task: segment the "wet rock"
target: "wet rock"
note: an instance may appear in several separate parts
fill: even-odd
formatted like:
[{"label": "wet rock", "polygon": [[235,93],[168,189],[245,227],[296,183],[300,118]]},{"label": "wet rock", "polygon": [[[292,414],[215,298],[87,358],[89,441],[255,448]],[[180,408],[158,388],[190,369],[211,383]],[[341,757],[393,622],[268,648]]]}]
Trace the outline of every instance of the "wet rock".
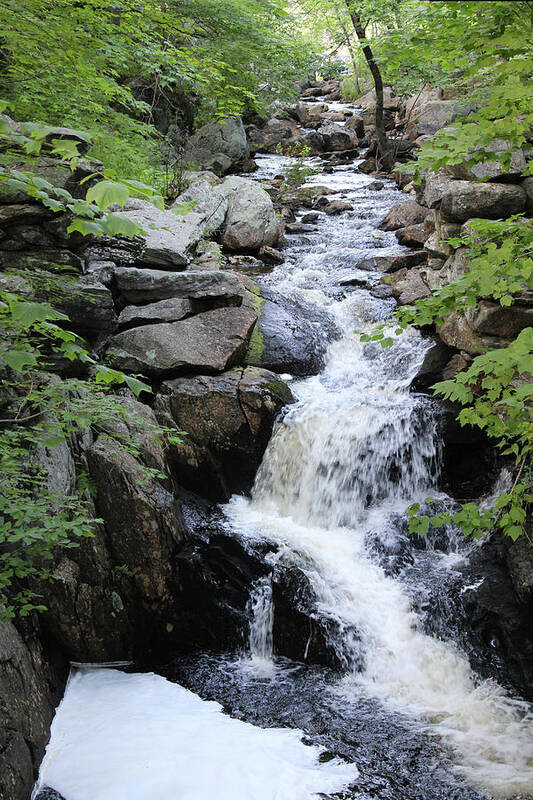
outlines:
[{"label": "wet rock", "polygon": [[163,614],[169,610],[172,594],[173,566],[171,557],[176,543],[180,541],[180,522],[177,505],[174,497],[157,479],[144,475],[138,461],[112,441],[101,436],[86,452],[91,477],[95,481],[97,493],[96,508],[99,516],[103,518],[107,539],[116,564],[124,564],[132,574],[132,580],[144,604],[154,613]]},{"label": "wet rock", "polygon": [[317,221],[318,220],[320,216],[319,212],[314,211],[306,213],[302,216],[301,221],[301,222],[305,224],[309,223],[313,223]]},{"label": "wet rock", "polygon": [[364,174],[369,174],[376,171],[377,167],[375,158],[366,158],[358,165],[357,169],[361,172],[366,173]]},{"label": "wet rock", "polygon": [[280,264],[284,262],[284,258],[282,253],[278,250],[272,247],[264,246],[260,248],[258,255],[260,260],[266,264]]},{"label": "wet rock", "polygon": [[483,675],[494,678],[504,685],[531,701],[533,697],[531,678],[533,674],[533,645],[529,633],[533,602],[531,596],[517,596],[508,569],[510,553],[514,551],[520,560],[518,551],[528,547],[527,538],[508,545],[495,537],[474,552],[463,570],[461,585],[470,587],[456,598],[460,609],[459,619],[468,622],[463,629],[458,631],[458,640],[462,641],[473,665]]},{"label": "wet rock", "polygon": [[345,128],[355,133],[358,138],[361,139],[364,137],[364,122],[362,116],[359,114],[354,114],[345,122]]},{"label": "wet rock", "polygon": [[379,191],[383,189],[385,185],[382,181],[373,181],[368,185],[368,189],[374,191]]},{"label": "wet rock", "polygon": [[332,122],[329,122],[319,127],[317,132],[323,138],[324,146],[324,150],[328,152],[332,152],[349,150],[357,146],[357,140],[351,132],[344,127]]},{"label": "wet rock", "polygon": [[119,328],[132,327],[147,324],[154,324],[164,322],[173,322],[178,321],[193,313],[193,309],[191,301],[187,299],[172,298],[142,306],[128,306],[121,311],[118,320],[118,324]]},{"label": "wet rock", "polygon": [[199,129],[187,142],[184,155],[184,160],[193,164],[197,164],[206,169],[211,169],[218,174],[224,174],[236,162],[243,160],[249,156],[249,149],[241,117],[237,117],[220,122],[216,122],[205,125]]},{"label": "wet rock", "polygon": [[66,799],[55,790],[48,787],[43,787],[37,794],[33,800],[64,800]]},{"label": "wet rock", "polygon": [[36,772],[48,740],[50,723],[53,717],[57,697],[49,682],[50,677],[41,647],[27,629],[23,637],[12,623],[1,623],[0,628],[0,797],[10,800],[28,800],[36,777]]},{"label": "wet rock", "polygon": [[418,371],[411,384],[411,389],[418,391],[426,391],[435,383],[440,380],[444,379],[443,372],[448,366],[454,354],[454,350],[438,338],[426,352]]},{"label": "wet rock", "polygon": [[324,210],[327,215],[332,215],[344,212],[345,211],[352,211],[354,207],[352,204],[346,201],[339,200],[335,200],[330,202],[325,205]]},{"label": "wet rock", "polygon": [[420,205],[414,200],[407,200],[397,204],[392,207],[386,216],[379,224],[379,229],[387,231],[394,231],[403,228],[423,223],[428,213],[428,209]]},{"label": "wet rock", "polygon": [[427,234],[423,224],[419,224],[415,225],[412,225],[398,229],[395,233],[396,237],[401,245],[409,247],[419,248],[424,245],[427,238]]},{"label": "wet rock", "polygon": [[440,208],[443,219],[452,222],[463,222],[475,217],[490,219],[501,219],[524,211],[526,204],[526,195],[524,190],[519,186],[489,183],[473,183],[465,181],[453,181],[447,188],[442,197]]},{"label": "wet rock", "polygon": [[[522,604],[526,607],[533,604],[533,548],[530,536],[531,531],[526,529],[526,534],[521,537],[515,542],[507,542],[505,549],[505,557],[516,594]],[[533,674],[533,662],[530,673]]]},{"label": "wet rock", "polygon": [[230,307],[204,312],[177,322],[144,326],[131,329],[118,334],[110,339],[106,355],[108,362],[115,368],[155,377],[182,373],[186,371],[196,373],[218,373],[242,361],[257,317],[253,309]]},{"label": "wet rock", "polygon": [[356,265],[357,269],[372,271],[376,271],[389,272],[392,264],[396,257],[387,255],[375,255],[373,256],[367,256],[357,262]]},{"label": "wet rock", "polygon": [[116,287],[122,299],[127,303],[147,303],[172,298],[192,299],[215,305],[241,305],[243,289],[237,276],[225,271],[196,271],[176,272],[120,267],[115,270]]},{"label": "wet rock", "polygon": [[225,247],[232,251],[255,252],[263,246],[276,246],[280,233],[279,223],[271,199],[262,187],[256,182],[235,176],[226,179],[220,188],[228,201],[228,210],[222,240]]},{"label": "wet rock", "polygon": [[442,373],[442,380],[450,380],[455,378],[457,374],[467,368],[471,362],[471,358],[465,353],[461,354],[456,353],[443,368]]},{"label": "wet rock", "polygon": [[251,337],[248,351],[245,360],[246,364],[261,367],[281,374],[302,375],[317,374],[323,366],[328,340],[335,335],[335,328],[328,314],[304,303],[291,300],[269,289],[256,287],[250,294],[248,302],[257,310],[258,320]]},{"label": "wet rock", "polygon": [[271,434],[274,421],[280,409],[293,400],[289,387],[276,375],[263,369],[248,367],[234,369],[221,375],[177,379],[164,382],[156,399],[155,410],[161,421],[166,424],[170,421],[180,431],[186,431],[183,444],[172,449],[171,455],[176,475],[181,484],[191,489],[201,491],[214,500],[227,500],[234,492],[249,491]]},{"label": "wet rock", "polygon": [[426,263],[428,254],[426,250],[417,250],[413,251],[407,251],[398,256],[392,258],[388,267],[386,267],[384,271],[388,273],[393,273],[405,268],[410,269],[413,267],[422,265]]}]

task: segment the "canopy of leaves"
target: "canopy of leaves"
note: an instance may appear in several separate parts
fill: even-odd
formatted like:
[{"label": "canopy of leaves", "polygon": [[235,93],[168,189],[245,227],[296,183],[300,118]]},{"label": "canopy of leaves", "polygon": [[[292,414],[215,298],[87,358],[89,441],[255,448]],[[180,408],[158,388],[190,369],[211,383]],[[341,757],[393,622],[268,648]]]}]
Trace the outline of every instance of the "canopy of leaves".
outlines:
[{"label": "canopy of leaves", "polygon": [[126,177],[142,178],[158,160],[155,123],[164,133],[174,121],[183,126],[190,125],[195,106],[200,108],[201,120],[233,114],[273,97],[294,93],[293,80],[305,73],[314,55],[304,46],[283,0],[170,0],[164,4],[150,0],[141,4],[120,0],[110,4],[104,0],[7,0],[0,5],[0,95],[9,100],[13,115],[19,119],[85,128],[95,135],[94,155]]}]

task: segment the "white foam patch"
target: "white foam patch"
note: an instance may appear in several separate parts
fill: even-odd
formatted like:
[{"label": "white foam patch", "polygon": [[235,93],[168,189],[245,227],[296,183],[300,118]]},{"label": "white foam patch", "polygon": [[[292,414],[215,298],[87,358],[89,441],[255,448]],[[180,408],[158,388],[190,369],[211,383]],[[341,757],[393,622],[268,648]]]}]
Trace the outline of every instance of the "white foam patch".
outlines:
[{"label": "white foam patch", "polygon": [[220,704],[203,700],[193,693],[155,674],[127,674],[110,668],[73,673],[52,724],[51,737],[40,771],[39,786],[51,786],[68,800],[211,800],[309,800],[318,794],[340,791],[357,777],[357,767],[337,760],[318,764],[319,748],[302,744],[302,731],[279,728],[262,729],[223,714]]}]

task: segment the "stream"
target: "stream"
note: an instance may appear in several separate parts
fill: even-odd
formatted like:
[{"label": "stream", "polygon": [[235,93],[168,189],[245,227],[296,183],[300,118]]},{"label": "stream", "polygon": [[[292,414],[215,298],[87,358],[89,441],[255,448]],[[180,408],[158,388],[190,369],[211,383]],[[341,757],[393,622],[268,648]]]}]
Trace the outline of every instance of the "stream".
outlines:
[{"label": "stream", "polygon": [[[306,232],[290,236],[284,261],[259,282],[330,312],[342,335],[330,344],[323,372],[315,377],[288,380],[297,401],[277,424],[249,497],[236,496],[223,508],[226,529],[252,551],[265,542],[272,544],[267,560],[270,570],[250,587],[248,645],[242,653],[190,655],[177,659],[165,669],[166,678],[104,670],[74,672],[57,715],[39,784],[53,786],[68,800],[162,800],[224,798],[235,800],[295,800],[322,796],[368,800],[481,800],[491,797],[528,799],[533,793],[533,717],[529,706],[490,678],[481,679],[472,668],[466,651],[455,640],[451,613],[436,613],[430,599],[458,580],[459,571],[477,546],[453,530],[419,543],[406,533],[406,507],[431,496],[441,508],[453,502],[440,490],[439,403],[409,389],[432,342],[411,328],[387,350],[374,343],[363,344],[357,335],[390,317],[396,303],[371,292],[382,273],[357,266],[367,257],[402,253],[393,233],[380,231],[376,226],[400,196],[391,181],[376,191],[375,179],[344,165],[312,176],[308,182],[327,186],[354,205],[354,212],[320,217]],[[301,569],[314,593],[317,617],[328,621],[329,638],[343,672],[318,664],[295,662],[275,654],[273,629],[276,613],[271,577],[283,566]],[[292,161],[286,156],[258,156],[258,180],[275,177]]]}]

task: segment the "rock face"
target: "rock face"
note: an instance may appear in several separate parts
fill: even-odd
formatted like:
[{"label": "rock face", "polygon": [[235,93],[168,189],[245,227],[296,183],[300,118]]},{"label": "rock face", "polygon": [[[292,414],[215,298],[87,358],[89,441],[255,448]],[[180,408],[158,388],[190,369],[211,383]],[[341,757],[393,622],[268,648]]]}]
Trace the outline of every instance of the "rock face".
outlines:
[{"label": "rock face", "polygon": [[223,224],[228,207],[227,198],[218,186],[214,186],[206,179],[201,179],[191,184],[188,189],[178,196],[172,207],[176,210],[188,205],[192,207],[189,213],[184,215],[186,220],[191,212],[201,218],[201,223],[203,227],[203,234],[217,232]]},{"label": "rock face", "polygon": [[185,267],[190,261],[192,252],[202,237],[205,230],[205,223],[202,217],[191,212],[185,216],[180,216],[168,211],[161,211],[147,201],[136,199],[129,199],[125,205],[123,215],[141,227],[145,232],[143,237],[144,243],[138,260],[150,265],[171,269]]},{"label": "rock face", "polygon": [[186,432],[182,445],[172,450],[172,459],[175,473],[182,484],[191,489],[201,490],[214,500],[228,500],[233,493],[249,490],[269,439],[275,417],[284,405],[294,401],[289,388],[277,375],[262,369],[248,367],[234,369],[221,375],[179,379],[163,382],[154,408],[162,423],[175,425],[178,430]]},{"label": "rock face", "polygon": [[217,174],[224,174],[235,163],[249,157],[249,151],[245,132],[241,117],[227,119],[222,122],[214,122],[201,127],[187,142],[184,157],[185,161],[198,165],[205,169],[211,169]]},{"label": "rock face", "polygon": [[443,218],[451,222],[465,222],[469,219],[477,217],[491,219],[500,219],[525,211],[526,201],[526,195],[522,187],[489,183],[472,183],[465,181],[452,181],[442,196],[440,210]]},{"label": "rock face", "polygon": [[423,223],[428,213],[428,209],[420,205],[414,200],[407,200],[392,207],[386,216],[379,225],[380,229],[387,231],[394,231],[406,227]]},{"label": "rock face", "polygon": [[120,328],[133,327],[145,324],[154,324],[164,322],[173,322],[178,321],[193,313],[193,307],[191,301],[187,299],[172,298],[142,306],[126,306],[119,315],[118,324]]},{"label": "rock face", "polygon": [[93,276],[89,275],[80,277],[71,283],[53,276],[50,276],[54,290],[55,299],[54,306],[67,315],[71,321],[70,327],[77,332],[83,334],[99,334],[112,332],[117,327],[117,320],[111,291]]},{"label": "rock face", "polygon": [[36,777],[36,767],[42,758],[49,734],[49,728],[60,689],[51,685],[50,672],[44,660],[41,647],[26,631],[24,639],[13,624],[0,624],[0,718],[2,722],[0,729],[0,797],[10,800],[28,800]]},{"label": "rock face", "polygon": [[217,373],[239,363],[244,356],[257,315],[252,309],[228,307],[205,312],[175,323],[164,323],[130,329],[111,338],[106,358],[115,368],[155,377],[190,372]]},{"label": "rock face", "polygon": [[124,267],[114,270],[116,286],[123,300],[128,303],[139,303],[164,300],[172,298],[186,298],[221,305],[239,305],[242,300],[242,287],[237,277],[231,273],[222,271],[189,271],[180,273]]},{"label": "rock face", "polygon": [[475,104],[468,102],[460,102],[453,100],[437,100],[425,103],[421,108],[418,119],[418,135],[432,135],[442,128],[459,118],[465,117],[475,109]]},{"label": "rock face", "polygon": [[257,252],[262,246],[276,246],[280,233],[279,223],[270,197],[258,183],[247,179],[232,176],[226,179],[220,188],[228,202],[228,210],[222,240],[225,247],[231,251]]},{"label": "rock face", "polygon": [[335,123],[331,122],[318,127],[318,133],[323,137],[324,147],[324,151],[329,152],[342,151],[351,149],[357,146],[357,141],[349,130]]},{"label": "rock face", "polygon": [[281,295],[263,287],[258,293],[251,296],[251,302],[258,312],[258,320],[250,341],[250,345],[245,360],[246,364],[261,367],[282,374],[287,373],[293,375],[310,375],[318,373],[323,365],[328,342],[335,334],[334,326],[327,314],[305,304],[289,301]]}]

